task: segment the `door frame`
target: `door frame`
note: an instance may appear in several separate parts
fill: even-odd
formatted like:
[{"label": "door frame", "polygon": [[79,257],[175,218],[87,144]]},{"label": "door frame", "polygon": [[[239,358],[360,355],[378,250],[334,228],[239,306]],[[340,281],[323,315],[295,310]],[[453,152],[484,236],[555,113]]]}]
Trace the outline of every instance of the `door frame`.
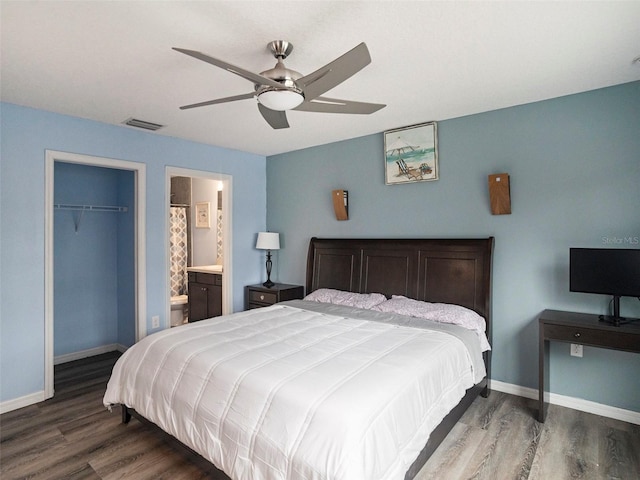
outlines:
[{"label": "door frame", "polygon": [[223,242],[222,308],[222,315],[233,313],[232,264],[232,204],[232,175],[179,167],[167,166],[165,172],[166,204],[165,223],[165,253],[167,286],[166,293],[166,309],[167,327],[170,327],[170,300],[171,296],[170,267],[170,241],[169,226],[171,183],[171,177],[178,176],[207,179],[222,182],[223,186],[222,190]]},{"label": "door frame", "polygon": [[146,212],[146,165],[142,163],[52,150],[45,150],[45,157],[45,334],[44,357],[45,362],[44,381],[44,399],[52,398],[54,394],[54,167],[56,161],[130,171],[134,172],[134,202],[135,213],[134,242],[135,310],[136,314],[135,323],[135,336],[136,342],[145,337],[147,332],[146,323],[146,230],[145,226]]}]

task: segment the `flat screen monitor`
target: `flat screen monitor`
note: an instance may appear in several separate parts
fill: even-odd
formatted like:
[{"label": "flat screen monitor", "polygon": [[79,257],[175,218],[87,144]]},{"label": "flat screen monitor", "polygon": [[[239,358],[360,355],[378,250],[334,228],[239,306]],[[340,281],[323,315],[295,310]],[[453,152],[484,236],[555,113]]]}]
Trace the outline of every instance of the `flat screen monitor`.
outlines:
[{"label": "flat screen monitor", "polygon": [[614,324],[619,324],[625,319],[620,317],[619,306],[620,296],[640,297],[640,249],[575,248],[570,248],[570,291],[576,292],[611,295],[613,296],[613,316],[604,316],[604,320]]}]

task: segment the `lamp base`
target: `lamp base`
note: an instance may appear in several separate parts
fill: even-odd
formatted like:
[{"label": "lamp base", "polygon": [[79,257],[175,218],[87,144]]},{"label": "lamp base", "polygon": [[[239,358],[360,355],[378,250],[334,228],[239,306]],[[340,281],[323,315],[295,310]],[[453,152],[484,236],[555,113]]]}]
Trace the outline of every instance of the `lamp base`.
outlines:
[{"label": "lamp base", "polygon": [[274,286],[275,284],[276,283],[272,282],[270,278],[272,266],[271,255],[271,251],[267,250],[266,270],[267,274],[267,280],[263,284],[266,288],[270,288]]}]

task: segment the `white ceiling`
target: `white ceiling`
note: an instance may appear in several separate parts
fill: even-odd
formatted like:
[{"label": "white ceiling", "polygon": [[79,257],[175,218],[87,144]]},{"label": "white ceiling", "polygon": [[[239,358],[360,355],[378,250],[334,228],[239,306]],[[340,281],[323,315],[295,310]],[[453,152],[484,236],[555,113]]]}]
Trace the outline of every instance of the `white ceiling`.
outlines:
[{"label": "white ceiling", "polygon": [[[1,97],[3,101],[117,125],[132,117],[167,126],[155,133],[265,155],[269,155],[370,134],[417,123],[452,118],[628,82],[640,79],[640,63],[632,61],[640,55],[640,1],[531,1],[474,2],[388,1],[198,1],[49,1],[45,2],[3,1],[0,5],[1,29]],[[181,111],[178,106],[252,91],[254,85],[240,77],[172,50],[171,46],[197,50],[257,73],[273,67],[276,61],[267,50],[267,42],[279,39],[291,41],[295,48],[285,65],[305,75],[365,41],[373,62],[325,96],[387,104],[385,109],[368,116],[288,112],[290,129],[272,130],[260,116],[254,99]]]}]

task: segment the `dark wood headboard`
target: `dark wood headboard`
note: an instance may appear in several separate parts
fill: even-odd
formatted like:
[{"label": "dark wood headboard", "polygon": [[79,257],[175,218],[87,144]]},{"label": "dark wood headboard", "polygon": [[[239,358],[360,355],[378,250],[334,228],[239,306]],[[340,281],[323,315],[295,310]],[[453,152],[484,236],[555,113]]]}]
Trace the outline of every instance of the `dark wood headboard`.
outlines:
[{"label": "dark wood headboard", "polygon": [[494,238],[470,239],[326,239],[313,237],[310,242],[307,263],[306,291],[309,293],[320,288],[330,288],[359,293],[382,293],[388,296],[401,295],[422,301],[457,304],[472,309],[485,318],[487,323],[487,335],[491,343],[491,273]]}]

